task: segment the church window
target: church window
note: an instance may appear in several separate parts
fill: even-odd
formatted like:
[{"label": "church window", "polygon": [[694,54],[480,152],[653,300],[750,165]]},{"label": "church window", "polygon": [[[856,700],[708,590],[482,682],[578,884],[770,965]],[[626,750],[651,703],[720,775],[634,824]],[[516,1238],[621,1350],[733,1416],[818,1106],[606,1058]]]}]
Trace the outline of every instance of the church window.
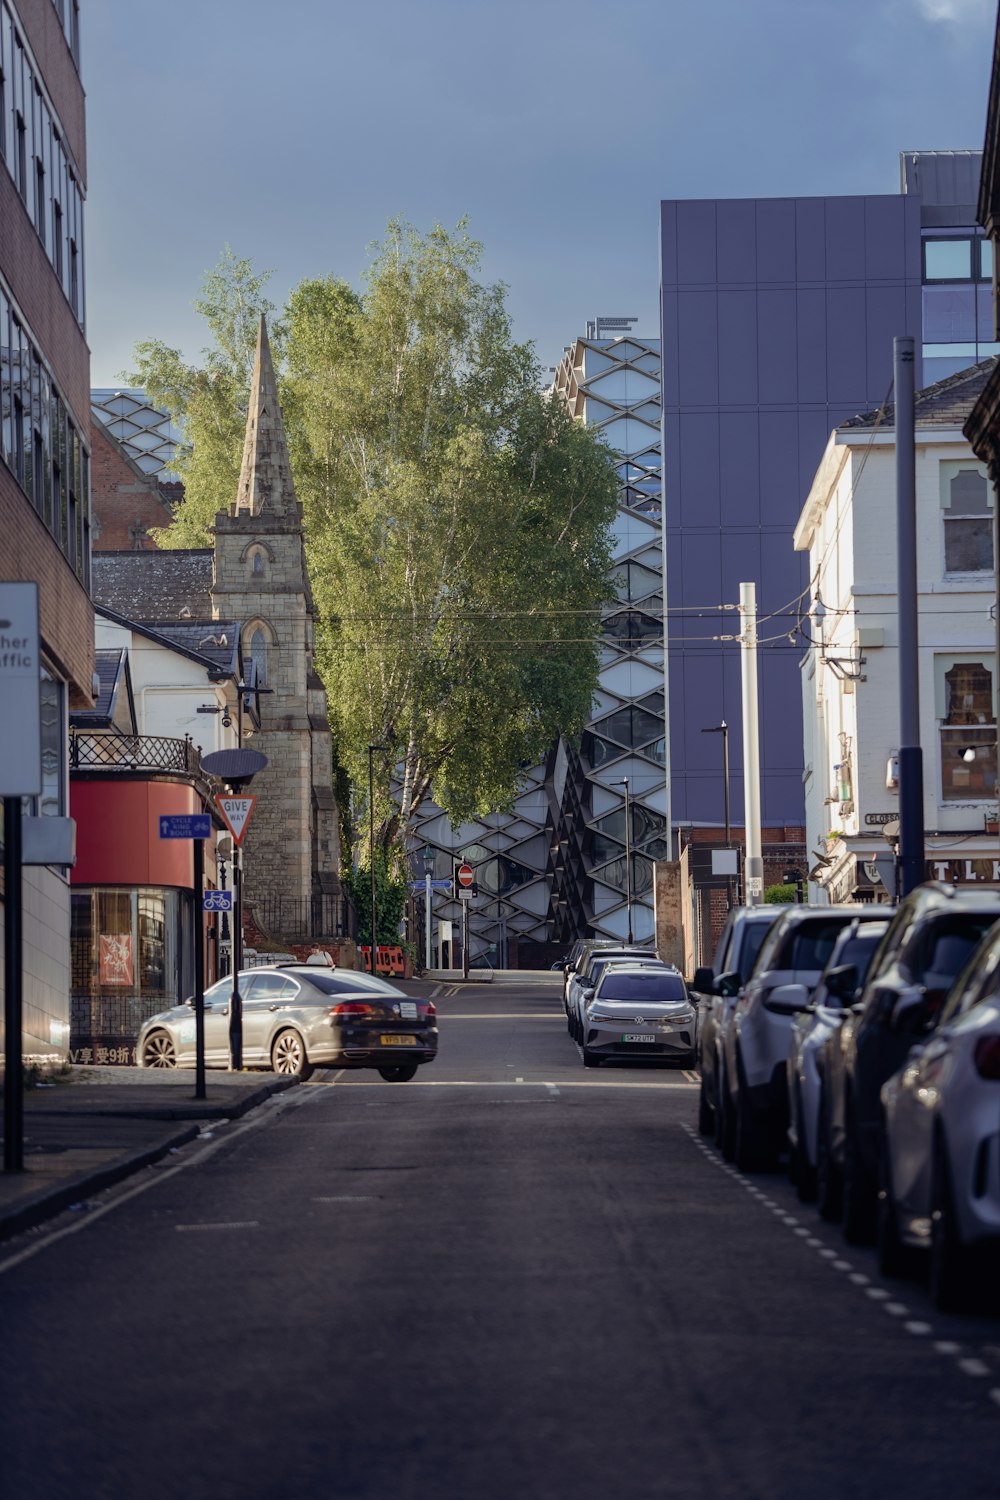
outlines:
[{"label": "church window", "polygon": [[264,574],[264,563],[263,554],[259,551],[254,551],[252,558],[252,575],[259,576]]},{"label": "church window", "polygon": [[267,638],[262,628],[257,627],[250,636],[250,650],[251,660],[256,664],[258,685],[267,681]]}]

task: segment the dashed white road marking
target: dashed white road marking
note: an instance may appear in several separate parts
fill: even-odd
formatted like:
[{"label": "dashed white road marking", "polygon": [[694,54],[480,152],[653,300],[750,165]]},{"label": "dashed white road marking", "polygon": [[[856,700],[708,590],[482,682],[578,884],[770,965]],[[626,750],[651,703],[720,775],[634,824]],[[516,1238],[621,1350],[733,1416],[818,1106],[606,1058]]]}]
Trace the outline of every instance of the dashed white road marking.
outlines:
[{"label": "dashed white road marking", "polygon": [[[766,1208],[833,1268],[847,1274],[847,1280],[890,1316],[902,1320],[899,1326],[912,1336],[922,1337],[933,1336],[934,1329],[930,1323],[910,1317],[910,1308],[894,1299],[891,1291],[881,1286],[871,1284],[871,1277],[857,1269],[836,1250],[824,1244],[820,1238],[802,1227],[797,1217],[767,1195],[753,1182],[713,1152],[691,1126],[683,1125],[683,1129],[708,1160],[721,1170],[740,1181],[746,1192],[760,1205]],[[958,1369],[973,1378],[984,1379],[994,1374],[991,1366],[986,1360],[963,1353],[963,1346],[954,1340],[933,1340],[933,1348],[939,1353],[954,1358]],[[993,1405],[1000,1408],[1000,1386],[992,1386],[987,1393]],[[985,1346],[984,1353],[996,1352],[991,1346]]]},{"label": "dashed white road marking", "polygon": [[233,1221],[229,1222],[194,1223],[190,1224],[176,1224],[174,1227],[177,1232],[221,1231],[254,1229],[260,1226],[258,1221]]}]

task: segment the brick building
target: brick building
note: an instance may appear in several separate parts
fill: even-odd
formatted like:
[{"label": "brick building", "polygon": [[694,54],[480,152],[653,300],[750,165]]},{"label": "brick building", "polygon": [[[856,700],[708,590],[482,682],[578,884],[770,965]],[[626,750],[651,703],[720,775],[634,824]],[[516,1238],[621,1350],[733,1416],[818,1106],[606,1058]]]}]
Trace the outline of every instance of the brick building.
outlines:
[{"label": "brick building", "polygon": [[[0,349],[3,418],[0,424],[0,581],[38,582],[42,649],[42,792],[27,810],[29,815],[63,817],[68,814],[67,719],[69,707],[84,709],[93,705],[94,617],[90,601],[89,418],[89,354],[85,331],[83,203],[87,192],[84,91],[79,72],[79,35],[76,5],[43,0],[0,0]],[[24,1050],[30,1055],[61,1060],[68,1045],[69,891],[66,866],[27,866],[24,873]]]}]

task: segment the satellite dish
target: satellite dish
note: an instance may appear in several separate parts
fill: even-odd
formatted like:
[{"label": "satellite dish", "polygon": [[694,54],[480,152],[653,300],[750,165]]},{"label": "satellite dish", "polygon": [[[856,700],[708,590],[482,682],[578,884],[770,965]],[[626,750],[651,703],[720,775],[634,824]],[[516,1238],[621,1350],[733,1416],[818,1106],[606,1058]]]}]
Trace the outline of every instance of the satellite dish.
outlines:
[{"label": "satellite dish", "polygon": [[201,758],[202,769],[238,791],[268,765],[268,757],[261,752],[249,749],[228,749],[209,753]]}]

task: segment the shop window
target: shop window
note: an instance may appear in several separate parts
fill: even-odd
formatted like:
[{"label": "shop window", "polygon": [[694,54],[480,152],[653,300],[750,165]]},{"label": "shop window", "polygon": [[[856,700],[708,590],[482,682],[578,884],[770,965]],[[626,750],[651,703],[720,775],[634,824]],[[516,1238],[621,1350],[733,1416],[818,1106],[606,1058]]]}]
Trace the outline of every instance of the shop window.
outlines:
[{"label": "shop window", "polygon": [[997,785],[997,747],[992,672],[982,659],[939,658],[936,662],[936,691],[941,751],[942,795],[945,802],[995,801]]}]

